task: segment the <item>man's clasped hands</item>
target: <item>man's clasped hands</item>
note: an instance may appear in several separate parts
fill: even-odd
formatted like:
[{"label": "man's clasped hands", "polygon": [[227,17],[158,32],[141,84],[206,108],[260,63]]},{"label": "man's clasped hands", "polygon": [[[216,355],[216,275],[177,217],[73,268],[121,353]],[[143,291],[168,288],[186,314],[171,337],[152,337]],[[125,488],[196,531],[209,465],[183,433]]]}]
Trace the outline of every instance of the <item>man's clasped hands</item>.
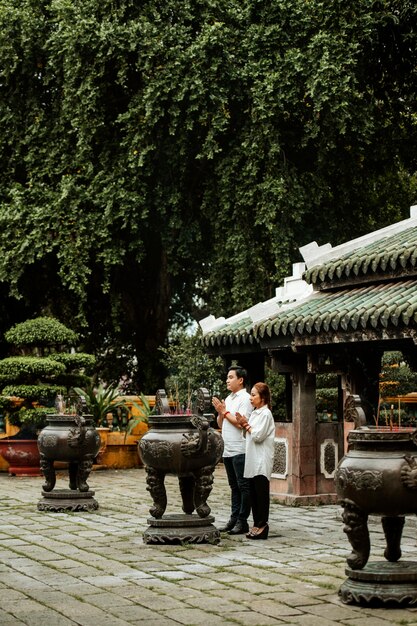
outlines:
[{"label": "man's clasped hands", "polygon": [[[215,409],[218,413],[222,417],[227,419],[227,415],[231,413],[226,411],[225,401],[215,397],[212,398],[212,403]],[[246,417],[238,412],[236,412],[235,417],[236,421],[240,427],[245,430],[248,425],[248,421]]]}]

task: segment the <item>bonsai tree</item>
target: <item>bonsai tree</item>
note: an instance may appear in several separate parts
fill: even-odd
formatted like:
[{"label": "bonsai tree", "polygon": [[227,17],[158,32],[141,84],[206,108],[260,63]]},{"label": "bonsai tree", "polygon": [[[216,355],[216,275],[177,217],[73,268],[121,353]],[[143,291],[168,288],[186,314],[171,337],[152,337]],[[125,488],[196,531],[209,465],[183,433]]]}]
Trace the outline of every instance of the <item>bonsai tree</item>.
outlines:
[{"label": "bonsai tree", "polygon": [[382,367],[380,377],[380,392],[381,398],[392,396],[405,395],[413,392],[417,392],[417,373],[410,368],[401,352],[397,351],[384,352],[382,360]]},{"label": "bonsai tree", "polygon": [[[399,351],[389,351],[384,353],[382,358],[379,389],[380,391],[380,403],[378,409],[378,418],[380,423],[385,424],[394,424],[411,425],[415,426],[417,423],[417,373],[410,366],[407,362],[406,357]],[[404,403],[399,401],[398,397],[409,395],[415,397],[410,397],[409,402]]]},{"label": "bonsai tree", "polygon": [[316,378],[316,410],[318,416],[327,415],[331,417],[332,415],[337,414],[338,408],[338,378],[336,373],[328,373],[326,374],[318,374]]},{"label": "bonsai tree", "polygon": [[9,423],[20,427],[20,432],[14,437],[25,438],[35,438],[39,430],[44,427],[47,414],[55,411],[55,399],[58,394],[69,395],[71,388],[77,385],[87,385],[96,360],[93,355],[70,351],[78,342],[78,335],[54,318],[48,317],[39,317],[15,325],[5,333],[5,339],[10,346],[10,356],[0,360],[0,404],[7,413]]}]

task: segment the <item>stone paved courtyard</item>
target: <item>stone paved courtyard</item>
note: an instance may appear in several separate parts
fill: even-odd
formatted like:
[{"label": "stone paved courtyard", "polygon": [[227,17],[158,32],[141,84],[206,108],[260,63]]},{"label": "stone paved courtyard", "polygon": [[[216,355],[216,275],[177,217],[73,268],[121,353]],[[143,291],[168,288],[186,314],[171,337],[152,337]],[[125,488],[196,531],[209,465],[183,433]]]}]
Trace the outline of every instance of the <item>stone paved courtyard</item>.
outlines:
[{"label": "stone paved courtyard", "polygon": [[[142,542],[151,503],[146,487],[144,469],[92,472],[88,481],[101,508],[94,513],[46,513],[37,511],[36,504],[40,497],[42,478],[16,478],[0,473],[0,626],[125,626],[142,624],[148,626],[236,625],[261,626],[292,624],[307,626],[417,624],[417,609],[366,608],[343,605],[338,598],[338,590],[345,577],[345,559],[350,550],[344,533],[340,506],[291,508],[272,503],[269,540],[253,542],[245,537],[223,535],[220,545],[148,546]],[[208,502],[219,526],[228,518],[229,492],[223,468],[216,469],[214,487]],[[404,559],[417,561],[416,526],[414,518],[407,518],[402,546]],[[383,534],[377,519],[370,523],[372,545],[371,560],[381,559],[384,545]],[[177,479],[167,477],[168,499],[167,513],[180,512]],[[63,473],[56,486],[63,488],[68,484]]]}]

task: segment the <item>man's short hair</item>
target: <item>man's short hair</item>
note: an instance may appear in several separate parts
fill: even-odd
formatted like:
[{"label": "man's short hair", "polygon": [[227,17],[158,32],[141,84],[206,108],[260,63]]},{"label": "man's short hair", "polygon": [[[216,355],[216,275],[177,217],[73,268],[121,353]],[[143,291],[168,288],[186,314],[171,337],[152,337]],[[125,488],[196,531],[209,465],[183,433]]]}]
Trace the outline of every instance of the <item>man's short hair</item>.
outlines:
[{"label": "man's short hair", "polygon": [[248,376],[248,373],[246,369],[239,365],[233,365],[228,368],[228,372],[231,371],[235,371],[236,373],[237,378],[243,378],[243,383],[245,387]]}]

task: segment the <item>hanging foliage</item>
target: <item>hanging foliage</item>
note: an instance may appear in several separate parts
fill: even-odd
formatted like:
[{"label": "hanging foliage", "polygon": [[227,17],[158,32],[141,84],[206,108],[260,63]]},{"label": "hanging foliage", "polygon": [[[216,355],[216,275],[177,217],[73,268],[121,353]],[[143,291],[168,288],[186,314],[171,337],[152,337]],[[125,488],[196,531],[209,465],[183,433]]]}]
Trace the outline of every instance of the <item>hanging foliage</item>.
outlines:
[{"label": "hanging foliage", "polygon": [[132,362],[139,389],[152,394],[164,376],[157,347],[163,344],[171,321],[187,319],[195,310],[197,296],[213,314],[230,314],[272,295],[297,258],[297,248],[315,239],[335,244],[406,216],[416,190],[416,5],[410,1],[306,0],[167,0],[0,0],[0,272],[0,292],[7,303],[2,319],[6,326],[48,310],[81,331],[88,352],[117,351],[125,356],[116,377]]}]

